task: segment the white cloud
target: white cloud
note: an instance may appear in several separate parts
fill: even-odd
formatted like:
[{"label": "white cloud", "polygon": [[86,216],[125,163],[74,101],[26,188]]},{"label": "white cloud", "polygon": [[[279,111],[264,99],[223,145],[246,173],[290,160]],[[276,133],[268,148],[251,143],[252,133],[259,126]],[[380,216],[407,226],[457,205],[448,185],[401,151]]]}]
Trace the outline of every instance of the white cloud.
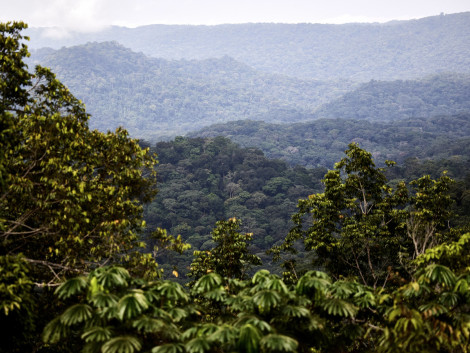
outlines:
[{"label": "white cloud", "polygon": [[72,30],[94,31],[108,25],[136,26],[155,23],[170,24],[210,24],[256,22],[285,22],[289,23],[304,22],[327,23],[364,22],[383,22],[395,19],[417,18],[445,13],[470,11],[470,0],[327,0],[162,0],[17,0],[11,1],[3,0],[0,21],[15,20],[23,20],[33,26],[61,27],[67,30],[61,33],[51,30],[50,35],[63,35]]}]

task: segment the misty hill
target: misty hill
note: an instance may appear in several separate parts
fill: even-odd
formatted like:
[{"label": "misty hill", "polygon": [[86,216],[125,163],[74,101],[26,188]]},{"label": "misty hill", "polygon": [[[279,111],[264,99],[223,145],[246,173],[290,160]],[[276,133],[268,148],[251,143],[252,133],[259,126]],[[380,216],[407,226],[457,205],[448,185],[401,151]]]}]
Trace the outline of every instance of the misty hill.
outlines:
[{"label": "misty hill", "polygon": [[405,81],[399,80],[389,82],[373,81],[362,85],[353,91],[345,94],[341,97],[325,104],[315,112],[315,118],[329,118],[362,119],[381,121],[404,119],[414,117],[429,117],[441,115],[452,115],[466,112],[470,112],[470,74],[441,74],[422,79]]},{"label": "misty hill", "polygon": [[315,109],[350,90],[353,84],[346,82],[327,82],[301,80],[284,76],[261,73],[227,56],[218,59],[194,60],[167,60],[147,57],[141,53],[135,53],[114,42],[88,44],[59,50],[43,49],[33,52],[31,62],[51,67],[61,81],[69,87],[76,97],[86,103],[88,112],[92,115],[91,126],[102,130],[113,129],[120,125],[129,130],[132,135],[152,139],[178,135],[216,123],[242,119],[266,120],[272,122],[292,122],[310,120]]},{"label": "misty hill", "polygon": [[470,12],[437,16],[407,21],[394,21],[383,24],[350,24],[338,25],[316,24],[250,24],[205,26],[153,25],[134,28],[112,27],[99,32],[86,34],[72,33],[64,34],[53,28],[32,28],[28,30],[31,40],[31,48],[50,47],[57,48],[85,43],[89,41],[106,41],[115,40],[127,47],[151,56],[169,59],[201,59],[228,56],[259,70],[307,79],[327,80],[344,78],[357,81],[406,79],[422,77],[431,74],[446,72],[470,73]]},{"label": "misty hill", "polygon": [[387,159],[403,162],[408,158],[432,159],[436,160],[445,159],[470,161],[470,113],[453,116],[446,116],[431,118],[417,118],[400,120],[388,122],[375,122],[360,120],[332,119],[323,119],[310,122],[284,125],[253,121],[240,121],[215,125],[188,135],[202,137],[225,136],[244,147],[258,147],[270,158],[280,158],[288,162],[292,165],[300,165],[308,167],[326,166],[330,168],[341,158],[349,143],[355,141],[363,148],[373,153],[375,159],[379,162],[383,162]]}]

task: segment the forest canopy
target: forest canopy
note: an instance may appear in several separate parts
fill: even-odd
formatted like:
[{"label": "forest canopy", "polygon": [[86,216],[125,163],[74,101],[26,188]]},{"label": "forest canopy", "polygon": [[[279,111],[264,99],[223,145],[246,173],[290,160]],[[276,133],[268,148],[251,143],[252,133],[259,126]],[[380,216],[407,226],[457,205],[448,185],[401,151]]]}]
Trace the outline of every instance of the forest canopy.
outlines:
[{"label": "forest canopy", "polygon": [[[248,277],[247,269],[261,261],[248,250],[253,235],[239,230],[239,219],[233,217],[216,223],[211,235],[213,245],[195,253],[191,268],[193,279],[189,286],[161,278],[153,253],[145,250],[142,234],[144,228],[143,205],[156,195],[155,157],[122,129],[106,133],[88,129],[88,115],[83,106],[47,68],[37,67],[31,74],[23,60],[29,55],[21,31],[27,27],[23,22],[0,24],[0,138],[2,152],[0,158],[0,318],[3,325],[0,352],[94,352],[98,353],[175,352],[468,352],[470,345],[470,236],[468,224],[454,226],[449,190],[452,181],[445,173],[435,180],[426,174],[408,183],[403,180],[390,184],[383,168],[376,166],[371,153],[351,143],[344,157],[323,177],[324,190],[302,197],[293,216],[294,226],[279,247],[271,249],[274,254],[285,261],[282,277],[263,269]],[[194,158],[200,149],[222,147],[232,149],[232,153],[287,167],[281,161],[266,161],[259,151],[239,151],[227,139],[219,138],[211,142],[182,139],[166,146],[168,162],[181,151]],[[268,195],[288,194],[290,186],[286,176],[272,176],[261,190]],[[151,234],[159,240],[158,245],[181,251],[187,248],[180,237],[174,238],[161,228]],[[297,251],[295,239],[303,240],[304,248],[314,260],[298,264],[285,250]],[[226,191],[232,198],[240,191],[227,182]],[[222,176],[226,176],[226,166],[220,162]]]}]

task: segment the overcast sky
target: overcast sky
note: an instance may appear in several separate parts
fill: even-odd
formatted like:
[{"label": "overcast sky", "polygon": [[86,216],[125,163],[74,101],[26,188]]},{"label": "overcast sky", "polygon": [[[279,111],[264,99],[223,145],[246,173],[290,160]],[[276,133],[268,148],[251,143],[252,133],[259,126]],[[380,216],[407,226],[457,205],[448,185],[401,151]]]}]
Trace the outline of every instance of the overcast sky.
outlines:
[{"label": "overcast sky", "polygon": [[92,31],[108,25],[118,25],[132,27],[149,24],[209,24],[258,22],[311,23],[381,22],[397,19],[402,20],[437,15],[441,13],[453,13],[470,11],[470,0],[465,0],[0,0],[0,22],[22,20],[35,27],[57,26],[75,30]]}]

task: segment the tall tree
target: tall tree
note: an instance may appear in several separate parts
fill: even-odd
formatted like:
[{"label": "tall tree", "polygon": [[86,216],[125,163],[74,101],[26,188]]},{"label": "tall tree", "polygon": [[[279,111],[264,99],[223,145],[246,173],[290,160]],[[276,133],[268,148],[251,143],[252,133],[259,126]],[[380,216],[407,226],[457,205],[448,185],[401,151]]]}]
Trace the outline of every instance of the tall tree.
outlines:
[{"label": "tall tree", "polygon": [[[399,182],[394,190],[388,183],[383,169],[375,166],[372,155],[355,144],[350,144],[345,157],[326,174],[323,180],[325,187],[324,193],[310,195],[307,199],[299,200],[298,211],[293,217],[295,226],[290,232],[281,246],[276,247],[272,250],[278,257],[281,250],[295,251],[294,244],[296,240],[303,239],[306,250],[314,252],[314,265],[323,268],[336,277],[343,276],[357,276],[363,283],[374,287],[385,286],[396,271],[409,270],[409,262],[440,241],[439,233],[445,226],[445,222],[449,217],[450,198],[447,194],[451,180],[444,175],[436,181],[427,176],[412,182],[410,192],[405,182]],[[387,161],[387,167],[395,163]]]},{"label": "tall tree", "polygon": [[248,243],[252,237],[251,233],[242,234],[238,232],[240,225],[240,219],[232,218],[227,221],[220,221],[216,223],[216,227],[212,233],[212,239],[215,246],[210,250],[193,252],[195,257],[191,265],[191,269],[190,276],[198,278],[208,273],[213,272],[227,278],[235,278],[242,279],[247,276],[247,271],[250,265],[260,265],[261,261],[259,257],[250,253],[248,247]]},{"label": "tall tree", "polygon": [[[1,163],[6,183],[0,196],[0,255],[22,253],[27,261],[38,268],[36,282],[55,283],[61,280],[63,274],[84,271],[97,264],[113,261],[132,261],[132,256],[143,257],[135,250],[142,246],[137,235],[143,226],[141,202],[150,200],[156,194],[154,166],[157,161],[123,130],[105,133],[89,130],[87,114],[82,103],[73,96],[55,77],[47,68],[37,67],[34,74],[28,73],[22,59],[28,54],[19,31],[27,26],[21,23],[2,25],[1,94],[1,120],[8,120],[9,128],[16,137],[3,151]],[[2,135],[10,132],[3,129]],[[144,262],[151,262],[148,257]]]}]

